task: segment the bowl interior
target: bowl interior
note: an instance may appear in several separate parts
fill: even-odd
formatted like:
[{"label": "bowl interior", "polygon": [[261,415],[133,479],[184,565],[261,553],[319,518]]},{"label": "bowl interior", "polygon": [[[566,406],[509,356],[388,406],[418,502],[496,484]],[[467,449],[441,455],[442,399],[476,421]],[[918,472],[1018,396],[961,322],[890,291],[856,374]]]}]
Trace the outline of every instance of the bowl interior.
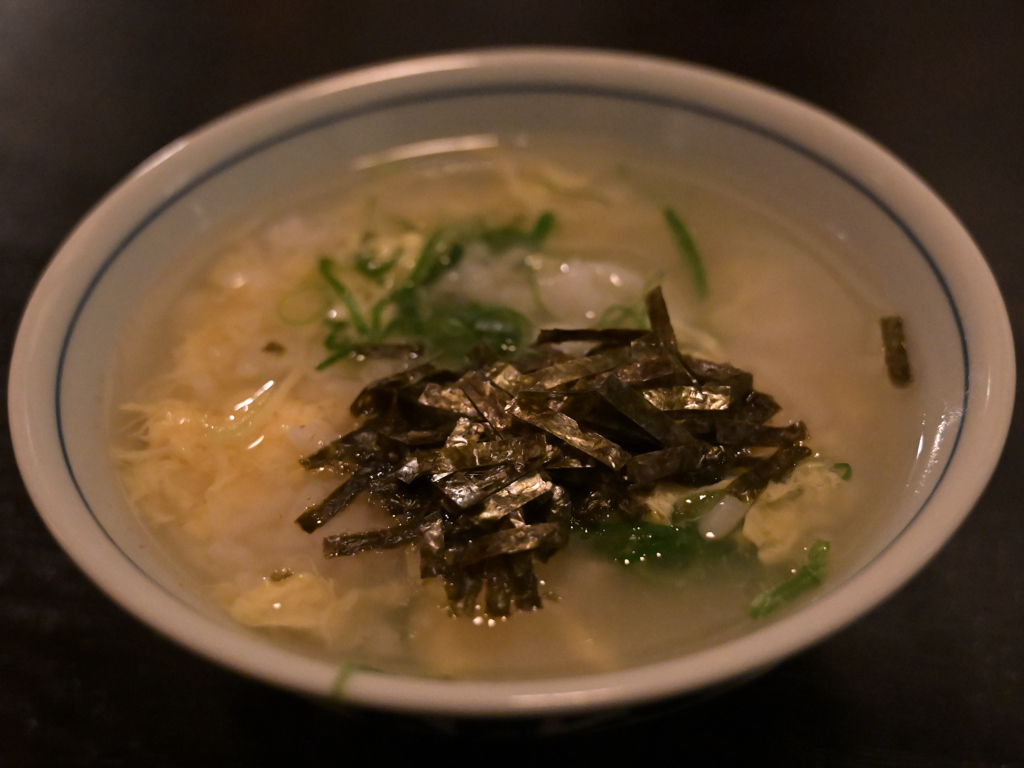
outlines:
[{"label": "bowl interior", "polygon": [[[48,367],[11,373],[35,381],[28,419],[36,419],[36,465],[46,457],[49,490],[37,490],[39,466],[22,467],[44,517],[85,570],[134,612],[184,643],[227,664],[317,695],[329,692],[338,669],[326,662],[298,658],[236,628],[223,614],[196,597],[188,575],[167,558],[130,511],[106,453],[111,369],[126,325],[141,315],[157,314],[200,265],[213,242],[261,217],[332,189],[351,171],[383,159],[510,144],[522,136],[576,136],[661,157],[801,220],[815,222],[879,292],[881,304],[898,305],[909,328],[928,329],[912,338],[921,409],[921,445],[908,483],[861,549],[814,602],[812,620],[801,611],[701,659],[683,659],[644,680],[627,672],[601,680],[524,684],[449,684],[353,675],[344,694],[358,702],[418,710],[499,713],[581,708],[698,687],[771,662],[849,621],[909,577],[961,520],[993,467],[999,445],[985,447],[992,466],[981,467],[947,503],[940,493],[965,442],[964,422],[975,412],[978,380],[993,379],[991,359],[1009,335],[979,345],[987,319],[978,313],[994,299],[983,262],[953,217],[913,176],[878,148],[832,119],[779,95],[705,71],[625,58],[547,53],[476,57],[471,66],[432,66],[331,80],[282,95],[200,131],[147,164],[105,200],[64,246],[25,319],[42,327],[33,354],[48,354]],[[941,514],[943,521],[907,563],[875,581],[863,575],[884,560],[924,514]],[[97,563],[92,547],[101,547],[121,563]],[[997,373],[1003,383],[1012,375],[1012,354]],[[1005,402],[985,417],[1009,420]]]}]

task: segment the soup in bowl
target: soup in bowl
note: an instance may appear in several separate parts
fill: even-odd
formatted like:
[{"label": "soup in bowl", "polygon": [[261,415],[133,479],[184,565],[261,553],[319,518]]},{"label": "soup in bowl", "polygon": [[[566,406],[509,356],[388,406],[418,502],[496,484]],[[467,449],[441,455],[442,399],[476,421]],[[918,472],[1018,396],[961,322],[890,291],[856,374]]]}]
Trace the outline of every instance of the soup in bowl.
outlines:
[{"label": "soup in bowl", "polygon": [[697,690],[762,669],[850,622],[907,581],[955,531],[995,467],[1009,421],[1014,375],[1008,321],[987,266],[951,212],[899,162],[853,130],[806,105],[722,74],[640,57],[585,52],[501,51],[419,59],[337,76],[266,100],[186,137],[149,161],[104,200],[63,245],[29,305],[12,365],[11,408],[18,459],[34,500],[63,547],[116,601],[169,636],[222,664],[302,692],[403,711],[474,715],[532,715],[622,705]]}]

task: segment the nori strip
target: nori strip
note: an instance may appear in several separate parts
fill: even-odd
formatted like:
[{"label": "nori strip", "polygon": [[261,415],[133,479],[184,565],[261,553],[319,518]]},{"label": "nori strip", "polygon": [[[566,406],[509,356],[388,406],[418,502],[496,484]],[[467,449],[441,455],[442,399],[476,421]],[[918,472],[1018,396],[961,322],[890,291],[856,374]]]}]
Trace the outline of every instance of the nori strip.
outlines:
[{"label": "nori strip", "polygon": [[347,434],[323,447],[314,453],[299,460],[301,465],[309,470],[332,470],[351,473],[368,464],[384,462],[395,463],[401,460],[401,456],[405,449],[399,437],[428,440],[442,436],[442,431],[414,435],[403,425],[398,424],[394,417],[379,416],[370,420],[360,429]]},{"label": "nori strip", "polygon": [[307,457],[300,459],[300,464],[308,470],[337,469],[352,472],[368,462],[387,460],[397,461],[400,457],[388,450],[390,446],[386,444],[385,434],[395,423],[395,414],[389,411],[367,419],[361,427],[333,441]]},{"label": "nori strip", "polygon": [[684,385],[673,387],[644,389],[641,394],[654,406],[663,411],[698,410],[724,410],[730,407],[732,401],[730,387],[710,384],[703,387],[697,387]]},{"label": "nori strip", "polygon": [[[661,287],[657,286],[646,295],[645,302],[652,334],[657,345],[667,356],[668,361],[680,383],[689,383],[693,381],[693,377],[680,357],[677,341],[665,301]],[[643,349],[644,340],[642,338],[633,343],[634,355]]]},{"label": "nori strip", "polygon": [[622,328],[592,328],[588,329],[541,329],[534,343],[535,346],[543,344],[588,341],[620,346],[625,345],[645,335],[647,331],[643,330]]},{"label": "nori strip", "polygon": [[[521,552],[488,559],[478,565],[481,580],[486,586],[485,608],[488,614],[493,617],[503,617],[509,615],[513,608],[520,610],[530,610],[541,607],[538,583],[533,567],[531,552]],[[469,601],[464,600],[460,603],[464,606]]]},{"label": "nori strip", "polygon": [[539,584],[534,568],[532,555],[530,551],[505,556],[509,573],[511,578],[514,604],[517,610],[534,610],[542,607],[542,602],[539,590]]},{"label": "nori strip", "polygon": [[428,383],[420,394],[417,400],[420,404],[458,414],[464,416],[478,418],[479,413],[464,391],[459,387],[452,385],[445,386],[434,383]]},{"label": "nori strip", "polygon": [[478,371],[471,371],[463,376],[458,383],[468,398],[489,424],[500,432],[509,428],[513,423],[510,415],[505,411],[510,401],[509,395],[499,388],[495,386]]},{"label": "nori strip", "polygon": [[419,540],[420,564],[420,578],[430,578],[443,573],[447,566],[443,556],[445,541],[443,520],[441,516],[437,515],[421,526],[421,535]]},{"label": "nori strip", "polygon": [[536,554],[543,561],[547,561],[554,553],[568,546],[572,523],[572,514],[573,510],[572,501],[567,490],[560,485],[553,485],[551,497],[548,502],[545,518],[546,523],[554,525],[554,533],[537,548]]},{"label": "nori strip", "polygon": [[414,343],[378,343],[376,344],[355,344],[351,345],[351,352],[358,358],[385,359],[417,358],[425,352],[422,345]]},{"label": "nori strip", "polygon": [[779,427],[768,426],[739,420],[721,420],[716,423],[715,435],[718,443],[724,446],[732,446],[779,447],[800,442],[806,439],[807,435],[806,427],[802,421]]},{"label": "nori strip", "polygon": [[551,476],[553,481],[568,488],[588,488],[593,483],[595,474],[599,470],[609,471],[606,467],[587,456],[581,454],[585,460],[571,456],[564,456],[556,461],[547,463],[544,467],[545,471]]},{"label": "nori strip", "polygon": [[890,381],[897,387],[907,387],[912,381],[912,377],[908,354],[906,349],[902,317],[897,315],[882,318],[880,322],[884,349],[885,363]]},{"label": "nori strip", "polygon": [[508,515],[535,499],[540,497],[552,490],[553,484],[540,473],[536,472],[517,479],[494,493],[484,502],[483,509],[474,516],[476,520],[492,520],[499,519]]},{"label": "nori strip", "polygon": [[466,615],[474,612],[477,599],[483,588],[484,582],[482,569],[464,569],[445,573],[445,590],[453,612],[457,615]]},{"label": "nori strip", "polygon": [[672,479],[681,484],[691,487],[698,488],[718,483],[723,480],[736,469],[752,467],[758,460],[747,453],[747,449],[741,448],[723,448],[719,446],[714,446],[695,471],[681,474]]},{"label": "nori strip", "polygon": [[586,460],[577,457],[562,455],[557,459],[547,463],[544,468],[547,470],[572,470],[577,469],[586,470],[590,470],[597,467],[597,463],[591,459],[587,458]]},{"label": "nori strip", "polygon": [[584,452],[615,470],[621,469],[631,456],[620,447],[595,432],[582,429],[578,423],[570,417],[552,410],[540,409],[535,410],[521,408],[517,404],[512,406],[511,412],[519,419],[543,431],[554,435],[573,447]]},{"label": "nori strip", "polygon": [[489,558],[537,549],[556,536],[558,532],[558,524],[545,522],[516,528],[507,528],[478,538],[463,551],[459,559],[458,566],[464,567]]},{"label": "nori strip", "polygon": [[735,405],[734,412],[737,418],[741,418],[749,422],[760,423],[766,422],[780,411],[782,407],[770,395],[755,390],[748,393],[739,403]]},{"label": "nori strip", "polygon": [[689,355],[681,355],[682,362],[698,383],[704,384],[709,383],[722,384],[730,387],[732,396],[737,399],[745,397],[752,391],[753,387],[752,375],[727,363],[719,363]]},{"label": "nori strip", "polygon": [[641,394],[620,381],[615,375],[611,375],[602,384],[598,391],[603,398],[666,447],[684,447],[699,449],[699,443],[689,432],[652,404]]},{"label": "nori strip", "polygon": [[386,436],[404,445],[417,447],[435,445],[445,443],[451,433],[451,428],[446,426],[440,426],[433,429],[412,429],[405,431],[395,431],[391,432]]},{"label": "nori strip", "polygon": [[518,468],[511,464],[502,464],[478,470],[451,473],[434,484],[462,510],[471,507],[504,488],[525,473],[526,467]]},{"label": "nori strip", "polygon": [[306,510],[296,519],[296,523],[307,533],[311,533],[323,525],[345,508],[361,493],[369,486],[371,478],[379,469],[375,466],[367,466],[359,469],[347,480],[339,486],[322,502]]},{"label": "nori strip", "polygon": [[660,346],[667,351],[676,351],[678,347],[676,338],[661,287],[657,286],[646,295],[645,302],[652,333]]},{"label": "nori strip", "polygon": [[[318,470],[336,466],[343,468],[351,464],[353,471],[358,465],[358,458],[354,455],[358,449],[350,443],[344,442],[345,438],[339,438],[306,457],[300,459],[300,464],[308,470]],[[377,450],[377,439],[376,434],[359,431],[351,434],[364,439],[370,444],[367,458],[373,457]]]},{"label": "nori strip", "polygon": [[633,483],[639,485],[650,485],[660,480],[682,474],[693,473],[722,462],[726,456],[721,448],[701,443],[694,438],[694,443],[690,445],[672,447],[631,457],[626,465],[627,478]]},{"label": "nori strip", "polygon": [[513,395],[521,389],[522,373],[513,365],[506,363],[501,363],[498,368],[490,377],[490,381],[496,386],[508,393]]},{"label": "nori strip", "polygon": [[572,392],[544,391],[525,391],[518,394],[515,399],[516,405],[531,409],[548,409],[558,411],[563,411],[577,399],[572,397]]},{"label": "nori strip", "polygon": [[[615,375],[623,382],[627,384],[643,384],[668,377],[677,371],[673,363],[668,357],[659,357],[634,361],[611,371],[608,375]],[[593,377],[594,384],[599,386],[606,377],[606,373]]]},{"label": "nori strip", "polygon": [[459,447],[449,447],[420,451],[411,454],[404,464],[395,471],[395,476],[406,482],[410,482],[415,478],[425,473],[449,472],[509,462],[522,465],[531,459],[544,455],[546,444],[543,435],[533,434],[528,436],[480,443],[472,443]]},{"label": "nori strip", "polygon": [[610,493],[605,489],[594,489],[585,494],[575,511],[575,516],[581,525],[587,529],[606,525],[615,521],[618,517],[616,504]]},{"label": "nori strip", "polygon": [[409,484],[400,481],[391,474],[387,474],[371,481],[368,491],[383,506],[387,512],[397,519],[404,520],[419,518],[438,509],[440,496],[434,492],[428,480],[422,479]]},{"label": "nori strip", "polygon": [[553,401],[550,407],[572,418],[583,428],[597,433],[621,447],[629,453],[642,453],[661,448],[662,444],[640,425],[610,403],[596,391],[573,393],[560,401]]},{"label": "nori strip", "polygon": [[717,411],[672,411],[671,416],[695,436],[705,440],[713,440],[715,428]]},{"label": "nori strip", "polygon": [[620,412],[606,405],[602,408],[595,408],[577,417],[573,414],[569,414],[583,429],[595,432],[621,448],[630,455],[642,454],[657,450],[663,447],[661,443]]},{"label": "nori strip", "polygon": [[640,520],[646,517],[649,513],[650,509],[640,496],[635,492],[636,486],[625,491],[620,497],[618,501],[618,508],[621,517],[627,520]]},{"label": "nori strip", "polygon": [[630,349],[622,347],[613,349],[599,355],[574,359],[553,365],[523,376],[518,383],[519,390],[540,389],[551,390],[560,385],[616,368],[631,361]]},{"label": "nori strip", "polygon": [[521,374],[532,373],[560,362],[564,362],[574,357],[553,345],[542,345],[527,348],[523,353],[515,358],[515,367]]},{"label": "nori strip", "polygon": [[506,562],[492,560],[487,560],[482,567],[484,584],[486,585],[486,597],[485,602],[487,613],[493,617],[504,617],[510,615],[514,602],[512,577]]},{"label": "nori strip", "polygon": [[445,447],[462,447],[473,443],[477,443],[487,436],[488,432],[487,426],[478,421],[474,421],[466,417],[461,417],[456,423],[449,433],[445,442]]},{"label": "nori strip", "polygon": [[395,401],[399,390],[421,381],[436,371],[432,364],[427,363],[376,381],[365,387],[355,399],[350,407],[350,412],[356,416],[370,416],[382,412]]},{"label": "nori strip", "polygon": [[368,550],[394,548],[421,538],[421,533],[419,524],[412,522],[392,527],[371,531],[348,534],[342,534],[325,537],[323,541],[323,547],[324,555],[329,558],[352,555]]},{"label": "nori strip", "polygon": [[496,350],[492,347],[481,343],[473,346],[466,354],[466,356],[470,369],[481,370],[487,369],[495,363],[498,357]]},{"label": "nori strip", "polygon": [[652,331],[648,331],[642,336],[631,342],[629,346],[632,358],[635,360],[644,360],[658,358],[666,360],[671,356],[675,348],[671,345],[667,348],[661,343],[657,335]]},{"label": "nori strip", "polygon": [[789,475],[799,462],[813,454],[810,448],[802,445],[781,447],[770,456],[761,460],[730,483],[726,491],[747,504],[753,503],[770,482],[781,482]]}]

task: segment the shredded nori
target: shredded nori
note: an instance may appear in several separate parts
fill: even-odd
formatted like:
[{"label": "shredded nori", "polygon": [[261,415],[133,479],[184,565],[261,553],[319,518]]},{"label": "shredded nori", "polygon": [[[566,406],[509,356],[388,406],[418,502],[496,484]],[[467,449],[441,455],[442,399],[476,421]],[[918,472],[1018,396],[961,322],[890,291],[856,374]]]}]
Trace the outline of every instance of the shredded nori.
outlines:
[{"label": "shredded nori", "polygon": [[780,482],[786,479],[799,462],[813,454],[811,449],[801,444],[782,447],[770,456],[760,460],[752,467],[732,481],[726,491],[746,503],[752,503],[767,486],[769,482]]},{"label": "shredded nori", "polygon": [[692,434],[676,422],[667,414],[650,403],[643,395],[624,383],[612,374],[598,387],[598,393],[614,407],[666,447],[685,447],[697,450],[699,444]]},{"label": "shredded nori", "polygon": [[372,465],[367,465],[359,468],[354,474],[319,504],[306,510],[296,521],[305,532],[311,533],[331,519],[346,507],[369,486],[370,477],[378,469]]},{"label": "shredded nori", "polygon": [[726,410],[732,402],[730,389],[726,386],[708,385],[704,387],[684,386],[646,389],[642,390],[642,395],[654,406],[663,411],[696,410]]},{"label": "shredded nori", "polygon": [[334,557],[353,554],[370,549],[380,549],[393,548],[409,542],[418,540],[421,536],[420,526],[414,523],[408,523],[374,531],[347,534],[342,534],[325,537],[323,541],[324,553],[326,557]]},{"label": "shredded nori", "polygon": [[[510,361],[500,360],[490,347],[470,351],[471,367],[451,371],[426,363],[370,383],[349,407],[363,425],[300,461],[309,470],[337,473],[348,478],[324,501],[303,513],[296,522],[308,533],[320,528],[364,492],[394,517],[393,527],[325,537],[323,550],[328,558],[411,544],[419,551],[422,578],[441,577],[454,614],[497,617],[543,605],[534,566],[565,548],[574,529],[620,561],[644,561],[660,552],[662,564],[687,562],[697,555],[721,552],[724,542],[705,543],[690,520],[667,526],[642,522],[649,511],[643,497],[658,482],[666,481],[698,489],[727,480],[726,492],[750,504],[770,482],[783,480],[810,453],[802,421],[778,427],[766,424],[780,409],[773,398],[754,389],[750,372],[680,352],[660,287],[645,297],[650,331],[629,328],[542,330],[535,344]],[[418,283],[429,283],[461,256],[451,242],[440,236],[425,246],[413,275]],[[523,244],[543,238],[550,223],[541,220],[531,232],[510,228],[492,233],[493,239]],[[558,347],[570,343],[576,355]]]},{"label": "shredded nori", "polygon": [[912,378],[908,355],[906,350],[902,318],[897,315],[882,318],[880,322],[884,349],[885,362],[890,381],[897,387],[906,387],[911,383]]}]

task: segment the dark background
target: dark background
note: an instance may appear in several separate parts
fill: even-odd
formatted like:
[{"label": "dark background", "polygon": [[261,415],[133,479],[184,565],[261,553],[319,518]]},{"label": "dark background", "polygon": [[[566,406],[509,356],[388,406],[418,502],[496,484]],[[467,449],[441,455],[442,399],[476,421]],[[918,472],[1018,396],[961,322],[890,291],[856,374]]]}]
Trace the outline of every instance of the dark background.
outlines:
[{"label": "dark background", "polygon": [[[1022,324],[1020,246],[1024,232],[1024,2],[871,2],[647,2],[631,0],[288,2],[284,0],[149,2],[141,0],[0,0],[0,345],[7,361],[18,319],[34,283],[69,228],[122,176],[169,141],[228,110],[283,87],[338,70],[406,55],[494,45],[555,44],[635,50],[694,61],[752,78],[816,103],[870,134],[913,167],[960,216],[988,258],[1004,293],[1015,330]],[[1024,437],[1017,417],[996,476],[972,516],[942,553],[897,596],[850,628],[746,685],[707,701],[644,713],[649,717],[541,737],[462,724],[457,730],[374,713],[332,714],[312,703],[223,671],[174,646],[124,614],[79,573],[46,532],[20,482],[5,429],[0,443],[0,765],[323,765],[363,759],[423,761],[429,749],[449,763],[507,760],[654,761],[841,766],[1024,766],[1024,525],[1020,500]]]}]

